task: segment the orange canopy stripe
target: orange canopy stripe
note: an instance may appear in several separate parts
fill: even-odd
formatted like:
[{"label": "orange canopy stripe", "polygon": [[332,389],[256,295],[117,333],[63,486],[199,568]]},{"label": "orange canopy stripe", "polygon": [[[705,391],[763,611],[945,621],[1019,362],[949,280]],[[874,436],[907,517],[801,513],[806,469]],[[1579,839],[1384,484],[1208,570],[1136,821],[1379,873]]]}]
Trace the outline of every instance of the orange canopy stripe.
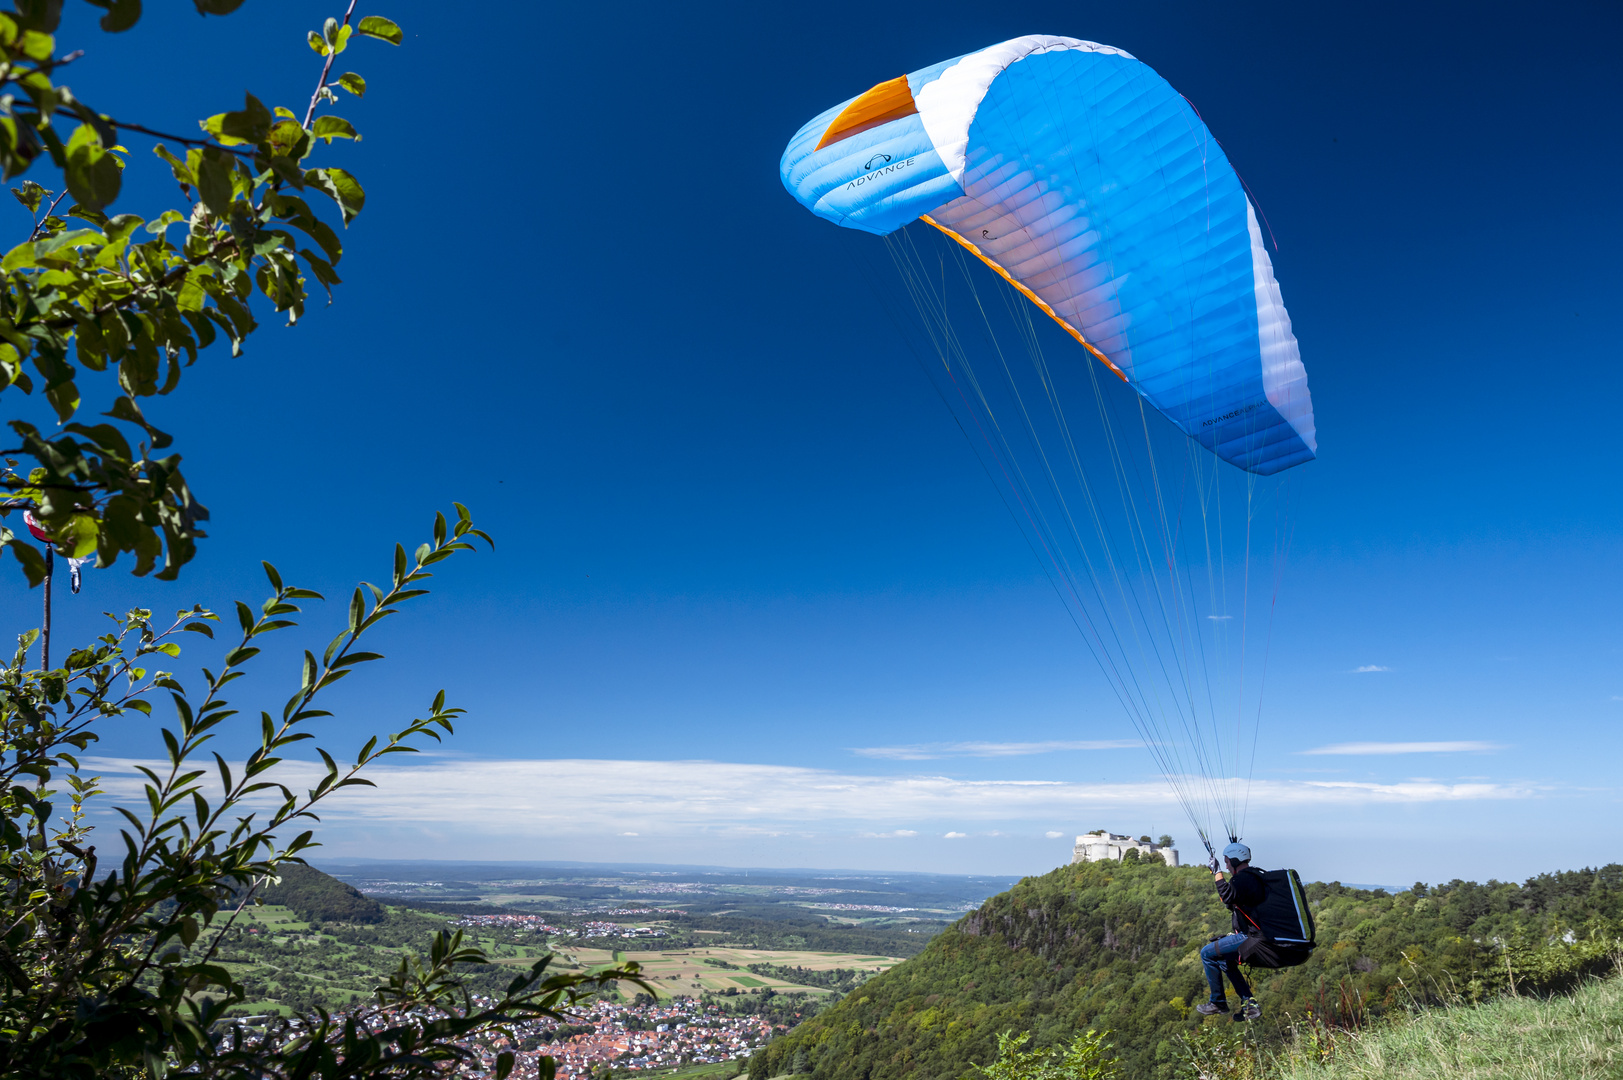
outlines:
[{"label": "orange canopy stripe", "polygon": [[902,76],[878,85],[853,100],[829,125],[815,149],[820,150],[831,144],[891,121],[917,112],[907,77]]},{"label": "orange canopy stripe", "polygon": [[1058,314],[1034,292],[1011,275],[999,264],[987,256],[972,242],[955,231],[942,225],[927,214],[921,216],[921,220],[941,231],[967,249],[1055,321],[1096,358],[1103,363],[1124,382],[1128,381],[1126,374],[1103,353],[1084,338],[1080,331]]}]

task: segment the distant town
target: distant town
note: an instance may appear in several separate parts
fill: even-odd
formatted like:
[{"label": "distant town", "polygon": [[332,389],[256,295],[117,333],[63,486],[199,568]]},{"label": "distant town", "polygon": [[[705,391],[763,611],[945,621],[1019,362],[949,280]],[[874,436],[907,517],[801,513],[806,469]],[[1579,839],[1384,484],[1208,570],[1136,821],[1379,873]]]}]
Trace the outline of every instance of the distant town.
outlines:
[{"label": "distant town", "polygon": [[[558,1078],[587,1077],[606,1066],[631,1070],[661,1069],[682,1065],[715,1063],[744,1058],[789,1026],[756,1016],[724,1015],[719,1006],[702,1004],[694,998],[678,997],[652,1005],[594,1003],[583,1015],[582,1022],[591,1024],[594,1030],[516,1053],[514,1076],[529,1080],[537,1076],[537,1058],[548,1054],[556,1060]],[[489,1068],[502,1047],[495,1047],[485,1065]]]},{"label": "distant town", "polygon": [[[656,927],[634,926],[598,920],[585,920],[572,927],[556,926],[537,915],[510,914],[464,915],[451,921],[449,926],[469,928],[496,928],[529,930],[535,933],[577,938],[615,937],[620,938],[651,938],[667,936],[667,931]],[[613,915],[623,915],[656,913],[657,909],[623,909],[603,913]]]}]

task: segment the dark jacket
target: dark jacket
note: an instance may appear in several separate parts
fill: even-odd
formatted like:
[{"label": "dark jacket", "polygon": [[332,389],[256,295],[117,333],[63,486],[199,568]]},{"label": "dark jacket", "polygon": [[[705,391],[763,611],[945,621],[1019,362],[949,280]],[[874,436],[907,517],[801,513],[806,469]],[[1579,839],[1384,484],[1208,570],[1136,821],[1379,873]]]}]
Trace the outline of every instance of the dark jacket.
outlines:
[{"label": "dark jacket", "polygon": [[1221,901],[1233,913],[1231,917],[1233,933],[1253,933],[1257,927],[1241,913],[1252,911],[1266,896],[1266,886],[1258,871],[1248,865],[1227,879],[1214,882]]}]

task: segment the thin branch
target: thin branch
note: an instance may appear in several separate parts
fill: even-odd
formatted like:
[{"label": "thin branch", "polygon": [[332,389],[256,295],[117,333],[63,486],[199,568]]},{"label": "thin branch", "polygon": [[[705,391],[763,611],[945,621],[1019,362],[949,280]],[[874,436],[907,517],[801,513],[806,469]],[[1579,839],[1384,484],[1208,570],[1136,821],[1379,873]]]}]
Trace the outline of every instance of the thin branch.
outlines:
[{"label": "thin branch", "polygon": [[[329,50],[316,89],[313,93],[302,125],[305,129],[309,129],[316,109],[320,100],[322,90],[326,87],[328,78],[336,56],[336,52],[329,42]],[[351,0],[342,21],[341,26],[348,26],[356,6],[357,0]]]},{"label": "thin branch", "polygon": [[28,239],[31,242],[37,239],[46,220],[53,215],[60,202],[67,196],[68,192],[65,188],[56,197],[43,215],[36,221]]},{"label": "thin branch", "polygon": [[154,137],[168,140],[190,146],[205,147],[211,146],[239,156],[252,158],[254,151],[227,146],[208,138],[189,138],[159,131],[137,124],[106,118],[107,123],[116,128],[133,131]]},{"label": "thin branch", "polygon": [[261,876],[245,891],[241,900],[217,935],[200,962],[205,965],[210,962],[222,941],[224,936],[231,928],[235,921],[256,891],[269,878]]},{"label": "thin branch", "polygon": [[59,58],[39,62],[35,64],[34,71],[47,74],[58,68],[66,66],[80,59],[85,55],[85,50],[79,49],[66,54]]},{"label": "thin branch", "polygon": [[[30,487],[57,491],[91,491],[98,490],[97,486],[39,483],[17,479],[0,479],[0,488],[11,490],[17,490]],[[31,451],[24,449],[13,453],[32,455]]]}]

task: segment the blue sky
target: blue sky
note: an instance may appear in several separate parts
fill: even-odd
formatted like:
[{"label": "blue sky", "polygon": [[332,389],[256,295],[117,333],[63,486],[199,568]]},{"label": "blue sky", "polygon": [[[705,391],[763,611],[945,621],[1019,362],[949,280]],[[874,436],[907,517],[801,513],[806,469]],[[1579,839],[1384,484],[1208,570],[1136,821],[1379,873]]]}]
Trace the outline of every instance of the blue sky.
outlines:
[{"label": "blue sky", "polygon": [[[437,593],[381,635],[389,666],[348,681],[324,740],[338,750],[417,713],[440,686],[470,713],[454,742],[329,816],[328,850],[342,856],[637,860],[1009,873],[1047,870],[1087,828],[1190,835],[992,487],[853,263],[853,243],[794,204],[775,176],[782,145],[813,114],[886,78],[1022,33],[1068,34],[1120,46],[1151,65],[1194,102],[1255,194],[1280,245],[1274,260],[1314,392],[1321,458],[1299,470],[1294,549],[1279,609],[1248,837],[1264,863],[1291,863],[1314,878],[1392,882],[1500,877],[1623,859],[1616,763],[1623,748],[1618,345],[1620,279],[1618,10],[1608,5],[973,4],[863,5],[859,22],[755,5],[491,5],[474,17],[403,1],[381,9],[407,30],[402,49],[364,42],[343,58],[370,81],[367,100],[344,108],[366,139],[332,154],[368,187],[368,208],[349,233],[337,302],[290,330],[268,325],[241,360],[209,354],[152,414],[176,434],[214,534],[176,585],[99,571],[59,607],[59,633],[88,632],[101,609],[214,604],[261,593],[257,559],[272,559],[289,579],[339,596],[356,577],[383,577],[393,541],[420,539],[435,509],[464,501],[499,548],[452,564]],[[133,33],[106,39],[76,12],[59,37],[88,51],[69,82],[86,101],[164,130],[239,104],[245,87],[272,104],[306,101],[318,67],[301,39],[328,9],[287,1],[212,20],[154,9]],[[163,169],[139,146],[121,207],[152,213],[174,201]],[[100,744],[111,777],[155,743],[133,722]],[[281,702],[291,653],[242,684],[241,703]],[[14,622],[32,619],[37,597],[11,584]]]}]

